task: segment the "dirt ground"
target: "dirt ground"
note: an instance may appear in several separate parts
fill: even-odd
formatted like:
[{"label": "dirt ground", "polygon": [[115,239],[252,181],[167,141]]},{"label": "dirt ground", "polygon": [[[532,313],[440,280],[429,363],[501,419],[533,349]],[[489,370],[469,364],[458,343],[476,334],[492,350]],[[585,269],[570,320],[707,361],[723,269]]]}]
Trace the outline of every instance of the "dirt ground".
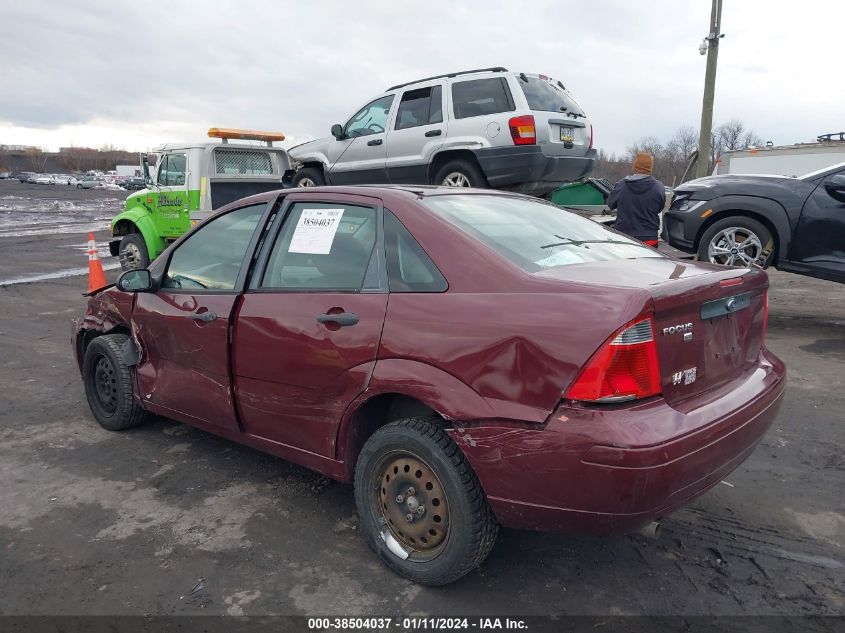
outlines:
[{"label": "dirt ground", "polygon": [[[675,615],[845,614],[845,286],[772,271],[768,346],[788,363],[789,383],[781,415],[748,461],[706,495],[664,520],[662,539],[569,537],[504,530],[494,551],[479,570],[445,589],[424,588],[396,577],[378,562],[359,533],[350,487],[329,482],[305,469],[163,418],[128,433],[102,431],[90,415],[69,343],[71,318],[83,312],[86,277],[53,275],[86,267],[85,234],[91,228],[105,247],[107,221],[121,204],[121,193],[0,182],[0,539],[0,614],[256,614]],[[41,274],[42,281],[8,284]]]}]

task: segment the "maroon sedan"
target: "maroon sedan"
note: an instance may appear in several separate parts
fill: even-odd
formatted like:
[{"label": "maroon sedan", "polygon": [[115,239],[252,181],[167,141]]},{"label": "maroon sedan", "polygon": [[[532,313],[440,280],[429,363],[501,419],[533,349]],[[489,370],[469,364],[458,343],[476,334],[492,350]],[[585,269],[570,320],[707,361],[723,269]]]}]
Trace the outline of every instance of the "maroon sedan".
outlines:
[{"label": "maroon sedan", "polygon": [[508,193],[416,187],[286,189],[234,202],[173,244],[148,269],[125,272],[114,287],[94,293],[74,332],[74,346],[92,413],[103,427],[117,431],[140,424],[148,413],[163,415],[291,460],[354,486],[360,523],[371,545],[390,568],[418,582],[437,585],[453,581],[480,564],[494,544],[498,525],[538,530],[624,533],[648,524],[699,496],[744,461],[775,418],[785,385],[785,365],[765,348],[768,282],[766,272],[677,261],[607,228],[538,200]]}]

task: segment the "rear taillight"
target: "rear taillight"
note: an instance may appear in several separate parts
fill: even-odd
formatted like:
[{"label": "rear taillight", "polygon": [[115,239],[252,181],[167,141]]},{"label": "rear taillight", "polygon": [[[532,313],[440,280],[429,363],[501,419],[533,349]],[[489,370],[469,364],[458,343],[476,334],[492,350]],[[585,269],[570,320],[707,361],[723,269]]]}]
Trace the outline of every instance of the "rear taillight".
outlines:
[{"label": "rear taillight", "polygon": [[593,127],[591,123],[590,125],[589,142],[588,146],[588,150],[593,148]]},{"label": "rear taillight", "polygon": [[533,115],[526,115],[524,116],[512,117],[509,121],[509,127],[512,138],[515,145],[530,145],[536,143],[536,130],[535,121]]},{"label": "rear taillight", "polygon": [[661,394],[661,385],[658,356],[654,333],[654,325],[651,316],[628,324],[615,333],[593,356],[581,372],[564,397],[571,400],[600,403],[620,402],[639,399]]}]

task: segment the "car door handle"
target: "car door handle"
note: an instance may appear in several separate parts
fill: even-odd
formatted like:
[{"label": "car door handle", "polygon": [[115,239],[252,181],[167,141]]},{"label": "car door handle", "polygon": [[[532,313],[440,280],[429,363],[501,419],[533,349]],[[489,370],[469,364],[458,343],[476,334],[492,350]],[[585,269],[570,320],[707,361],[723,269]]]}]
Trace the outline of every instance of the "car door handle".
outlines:
[{"label": "car door handle", "polygon": [[217,319],[217,314],[210,311],[199,313],[194,313],[190,315],[190,318],[195,321],[210,322]]},{"label": "car door handle", "polygon": [[382,144],[383,143],[383,139],[373,139],[375,140],[371,140],[366,144],[369,146],[377,146]]},{"label": "car door handle", "polygon": [[335,323],[341,327],[354,325],[359,322],[359,318],[357,314],[344,312],[337,314],[321,314],[316,317],[317,321],[324,324],[329,323]]},{"label": "car door handle", "polygon": [[439,136],[442,134],[442,130],[438,129],[434,130],[430,130],[426,132],[424,136],[427,137],[432,137]]}]

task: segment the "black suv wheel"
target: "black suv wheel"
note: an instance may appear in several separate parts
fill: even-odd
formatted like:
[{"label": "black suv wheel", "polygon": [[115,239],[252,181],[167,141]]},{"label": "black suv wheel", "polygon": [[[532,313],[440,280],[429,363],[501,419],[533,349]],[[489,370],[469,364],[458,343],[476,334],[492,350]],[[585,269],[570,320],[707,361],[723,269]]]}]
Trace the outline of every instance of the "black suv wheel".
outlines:
[{"label": "black suv wheel", "polygon": [[771,263],[774,244],[771,232],[759,221],[741,216],[734,216],[719,220],[707,229],[700,240],[698,251],[698,260],[712,263],[730,266],[765,268]]}]

